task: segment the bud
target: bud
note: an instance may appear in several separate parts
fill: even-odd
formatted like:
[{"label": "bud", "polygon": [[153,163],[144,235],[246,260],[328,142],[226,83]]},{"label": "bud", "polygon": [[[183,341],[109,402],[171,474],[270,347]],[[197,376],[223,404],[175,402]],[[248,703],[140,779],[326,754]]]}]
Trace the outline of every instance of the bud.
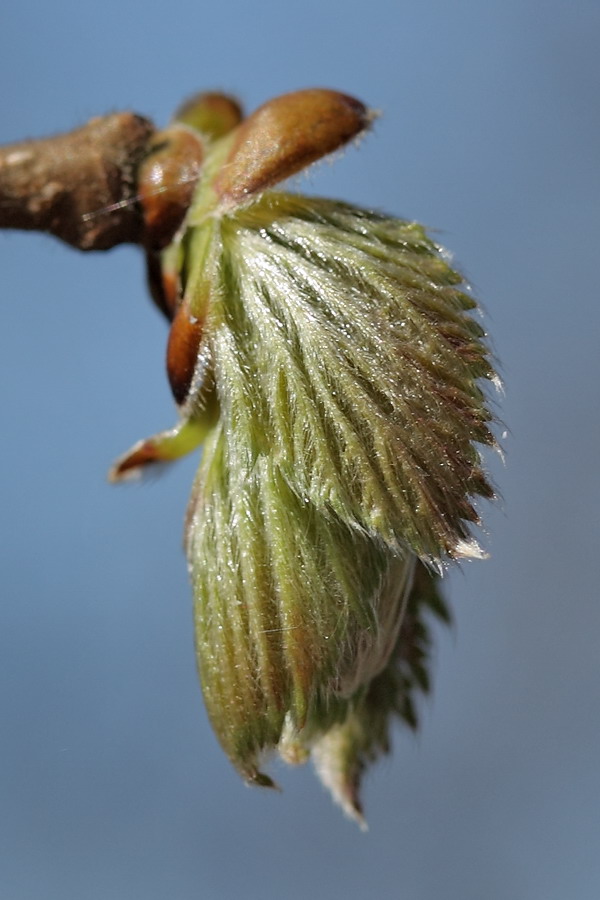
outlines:
[{"label": "bud", "polygon": [[262,765],[273,750],[293,764],[313,757],[319,774],[343,808],[361,823],[360,778],[366,766],[389,748],[389,724],[395,715],[415,727],[415,692],[428,690],[428,611],[446,616],[434,575],[453,559],[482,555],[471,534],[477,498],[493,496],[481,466],[478,445],[495,446],[483,385],[496,380],[481,325],[472,317],[476,304],[448,258],[419,225],[338,202],[271,190],[274,184],[345,142],[368,124],[369,116],[362,104],[333,91],[302,91],[270,102],[228,134],[210,143],[190,210],[172,245],[162,253],[165,272],[181,286],[169,344],[169,373],[182,418],[179,427],[135,446],[115,467],[114,478],[130,475],[149,463],[171,460],[204,440],[203,455],[187,516],[186,545],[194,596],[198,664],[208,713],[225,752],[248,783],[272,784]]},{"label": "bud", "polygon": [[198,131],[205,137],[213,140],[222,137],[231,131],[241,122],[243,115],[241,107],[237,100],[221,93],[209,92],[202,92],[191,97],[179,107],[175,114],[175,121],[183,123]]},{"label": "bud", "polygon": [[246,119],[234,132],[230,151],[215,180],[215,188],[222,209],[229,209],[252,198],[256,194],[295,174],[322,157],[336,150],[365,130],[373,119],[373,115],[360,101],[335,91],[320,89],[309,89],[287,94],[267,102]]},{"label": "bud", "polygon": [[193,196],[204,156],[202,137],[183,125],[174,124],[154,136],[147,156],[140,166],[138,177],[138,193],[144,216],[146,246],[160,249],[170,243],[183,220]]}]

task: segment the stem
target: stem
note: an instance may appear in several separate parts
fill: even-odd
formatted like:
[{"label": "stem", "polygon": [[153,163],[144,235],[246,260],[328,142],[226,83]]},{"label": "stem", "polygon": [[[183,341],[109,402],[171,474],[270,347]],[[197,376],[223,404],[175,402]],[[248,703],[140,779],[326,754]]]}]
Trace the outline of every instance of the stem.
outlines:
[{"label": "stem", "polygon": [[136,201],[136,171],[154,132],[153,124],[141,116],[126,112],[92,119],[84,126],[71,132],[46,139],[32,140],[0,147],[0,228],[47,231],[80,250],[107,249],[121,243],[142,243],[143,223],[140,208]]}]

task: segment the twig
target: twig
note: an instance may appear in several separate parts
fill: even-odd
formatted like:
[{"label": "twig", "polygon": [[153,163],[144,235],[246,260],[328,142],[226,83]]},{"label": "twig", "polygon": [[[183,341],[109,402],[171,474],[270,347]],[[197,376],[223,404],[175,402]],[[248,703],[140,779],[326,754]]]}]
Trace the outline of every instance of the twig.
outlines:
[{"label": "twig", "polygon": [[125,112],[92,119],[84,126],[71,132],[46,139],[32,140],[0,147],[0,228],[47,231],[80,250],[104,250],[121,243],[141,243],[143,226],[140,208],[136,202],[136,169],[155,130],[150,121],[132,113]]}]

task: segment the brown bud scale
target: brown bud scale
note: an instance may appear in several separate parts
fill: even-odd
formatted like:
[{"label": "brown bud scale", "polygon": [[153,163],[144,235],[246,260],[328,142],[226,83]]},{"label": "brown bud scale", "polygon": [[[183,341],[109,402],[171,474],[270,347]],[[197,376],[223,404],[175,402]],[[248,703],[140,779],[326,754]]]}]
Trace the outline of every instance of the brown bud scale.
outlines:
[{"label": "brown bud scale", "polygon": [[198,358],[200,345],[204,329],[204,323],[202,319],[190,316],[189,305],[184,301],[177,311],[170,330],[167,351],[167,369],[170,385],[175,399],[178,404],[183,404],[187,398]]},{"label": "brown bud scale", "polygon": [[312,163],[342,146],[365,129],[371,123],[372,115],[360,101],[335,91],[323,89],[310,89],[287,94],[268,101],[240,124],[236,130],[233,145],[222,169],[214,180],[214,187],[223,207],[229,208],[297,173]]},{"label": "brown bud scale", "polygon": [[145,242],[149,247],[161,248],[170,243],[183,221],[195,189],[204,156],[204,149],[200,135],[183,125],[175,125],[155,135],[149,154],[139,168],[138,191],[144,216],[145,232]]}]

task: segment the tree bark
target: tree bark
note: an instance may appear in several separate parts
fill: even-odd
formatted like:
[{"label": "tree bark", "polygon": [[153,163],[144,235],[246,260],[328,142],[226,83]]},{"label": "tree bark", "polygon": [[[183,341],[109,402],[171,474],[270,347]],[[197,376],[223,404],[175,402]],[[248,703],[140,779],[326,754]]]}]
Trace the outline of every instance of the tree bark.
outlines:
[{"label": "tree bark", "polygon": [[80,250],[105,250],[121,243],[142,243],[143,219],[137,199],[136,172],[154,132],[154,126],[146,118],[127,112],[91,119],[86,125],[69,133],[44,139],[27,141],[0,147],[0,228],[9,228],[46,231]]}]

